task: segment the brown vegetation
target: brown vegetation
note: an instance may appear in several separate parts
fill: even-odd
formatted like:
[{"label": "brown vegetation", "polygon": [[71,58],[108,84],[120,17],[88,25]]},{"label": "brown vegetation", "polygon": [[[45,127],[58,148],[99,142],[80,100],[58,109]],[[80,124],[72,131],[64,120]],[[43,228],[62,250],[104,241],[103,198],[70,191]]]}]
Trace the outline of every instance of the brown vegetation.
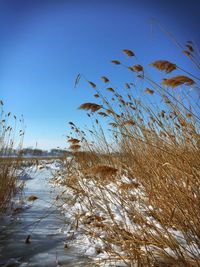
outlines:
[{"label": "brown vegetation", "polygon": [[[14,136],[17,136],[16,131],[16,116],[13,116],[9,113],[5,114],[3,110],[3,103],[1,100],[0,105],[1,112],[0,119],[0,213],[5,212],[9,204],[9,201],[16,191],[17,184],[18,180],[18,177],[16,172],[19,166],[19,162],[12,158],[12,155],[14,151],[15,141]],[[21,148],[23,139],[24,131],[20,129],[19,134],[19,149]],[[14,128],[9,123],[9,119],[10,121],[12,116],[14,120]]]},{"label": "brown vegetation", "polygon": [[[90,133],[92,138],[87,136],[73,124],[77,140],[81,140],[82,151],[74,153],[74,157],[65,182],[79,197],[82,201],[82,205],[86,205],[94,217],[101,213],[101,222],[94,221],[84,228],[85,232],[104,242],[104,250],[109,256],[106,261],[121,260],[128,266],[200,266],[200,153],[199,114],[198,103],[194,102],[196,92],[187,89],[198,82],[193,75],[187,77],[181,73],[171,78],[164,79],[163,84],[173,88],[177,87],[176,91],[163,87],[160,82],[151,80],[144,72],[142,78],[146,91],[152,99],[156,94],[154,105],[148,104],[145,98],[134,98],[137,88],[129,89],[129,94],[121,95],[111,87],[107,88],[112,95],[110,100],[96,89],[101,104],[88,104],[88,108],[82,107],[93,112],[101,107],[103,111],[95,114],[96,119],[99,114],[98,122]],[[176,65],[166,60],[158,60],[151,65],[167,73],[178,70]],[[113,138],[107,138],[99,122],[100,118],[106,119],[106,124]],[[143,71],[143,67],[139,65],[134,65],[131,70],[138,71]],[[117,207],[121,217],[120,221],[111,207]],[[127,50],[123,50],[129,57],[134,56],[134,52]],[[111,62],[117,65],[121,64],[117,59]],[[182,96],[182,90],[187,93],[187,99]],[[190,53],[195,53],[189,46]],[[95,140],[95,146],[90,140]],[[149,90],[147,83],[151,86]],[[145,90],[139,88],[140,92]]]}]

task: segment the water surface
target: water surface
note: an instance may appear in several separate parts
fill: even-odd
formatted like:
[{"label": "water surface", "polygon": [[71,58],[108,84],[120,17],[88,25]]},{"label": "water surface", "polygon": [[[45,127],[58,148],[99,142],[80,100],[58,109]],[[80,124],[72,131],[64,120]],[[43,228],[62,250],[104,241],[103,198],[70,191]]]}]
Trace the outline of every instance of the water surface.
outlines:
[{"label": "water surface", "polygon": [[[46,266],[50,267],[61,266],[86,266],[89,261],[73,249],[68,248],[64,248],[65,236],[62,231],[68,226],[66,221],[58,206],[60,205],[56,200],[56,196],[60,193],[59,189],[54,187],[49,181],[52,175],[52,168],[34,171],[33,169],[28,171],[29,177],[28,181],[26,176],[22,179],[26,180],[23,197],[17,196],[19,198],[19,202],[25,200],[24,205],[19,205],[15,207],[15,211],[13,215],[5,216],[0,219],[0,266],[17,266],[24,267],[22,266],[41,267]],[[32,195],[36,196],[39,198],[32,203],[27,201],[27,198]],[[26,243],[26,239],[30,234],[30,242]]]}]

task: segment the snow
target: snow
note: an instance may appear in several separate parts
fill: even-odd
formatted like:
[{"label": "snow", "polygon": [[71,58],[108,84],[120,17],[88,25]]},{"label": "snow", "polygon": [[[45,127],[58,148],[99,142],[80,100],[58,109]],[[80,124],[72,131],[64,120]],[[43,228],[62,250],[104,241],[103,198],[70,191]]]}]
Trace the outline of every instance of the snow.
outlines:
[{"label": "snow", "polygon": [[[72,226],[62,233],[66,236],[66,242],[67,246],[77,248],[79,252],[92,259],[98,262],[99,266],[124,266],[128,266],[120,260],[110,261],[110,255],[106,248],[104,240],[106,239],[106,231],[104,231],[102,227],[95,227],[102,224],[113,226],[115,223],[130,233],[140,232],[141,226],[136,223],[133,223],[133,216],[129,217],[129,213],[130,205],[133,210],[130,214],[140,212],[146,224],[152,224],[152,221],[157,230],[152,229],[152,234],[156,236],[160,232],[164,233],[164,230],[161,224],[152,217],[149,213],[154,211],[154,206],[147,204],[148,200],[141,185],[136,188],[132,188],[128,189],[129,195],[131,195],[134,200],[132,204],[127,206],[121,203],[119,191],[122,183],[124,184],[137,183],[137,179],[130,178],[124,175],[116,182],[111,182],[105,185],[102,188],[96,184],[95,180],[89,180],[83,177],[79,178],[79,183],[85,194],[80,196],[77,195],[69,188],[62,184],[67,174],[61,172],[54,181],[56,185],[63,186],[66,190],[66,196],[70,201],[66,200],[64,205],[62,207],[62,211],[66,217],[68,224]],[[188,251],[188,255],[190,254],[200,256],[200,248],[198,248],[197,244],[192,243],[189,245],[181,231],[169,229],[168,230],[180,245],[180,251],[182,246]],[[159,258],[159,248],[150,244],[150,245],[144,247],[140,245],[140,249],[145,251],[148,249],[155,253],[156,257]],[[121,247],[111,243],[112,250],[116,252],[119,255],[126,256]],[[166,247],[162,251],[176,259],[175,253],[168,247]],[[91,212],[89,202],[94,204],[94,208]],[[99,221],[93,218],[95,213]],[[108,208],[112,216],[108,216]],[[92,232],[90,234],[89,232],[91,228]],[[89,195],[90,199],[86,196]]]}]

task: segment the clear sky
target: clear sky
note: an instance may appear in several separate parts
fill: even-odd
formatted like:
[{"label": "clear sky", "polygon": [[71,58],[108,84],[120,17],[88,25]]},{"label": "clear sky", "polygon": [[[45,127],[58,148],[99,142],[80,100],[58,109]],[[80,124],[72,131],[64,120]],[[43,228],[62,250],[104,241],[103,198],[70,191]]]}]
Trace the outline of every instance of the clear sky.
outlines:
[{"label": "clear sky", "polygon": [[148,64],[157,59],[165,59],[172,60],[187,66],[186,62],[181,53],[167,35],[162,32],[157,26],[151,27],[151,18],[155,19],[181,42],[193,40],[200,45],[200,1],[168,0],[169,1],[158,0],[112,0],[103,1],[90,0],[0,0],[0,98],[5,102],[5,109],[17,115],[23,114],[27,125],[24,146],[35,146],[37,141],[39,147],[48,149],[54,147],[65,147],[65,137],[68,132],[68,121],[73,121],[82,126],[88,123],[85,113],[77,109],[81,103],[93,100],[90,87],[81,82],[78,88],[74,89],[74,81],[77,74],[82,73],[89,79],[95,82],[103,75],[109,76],[116,82],[123,78],[113,69],[117,67],[110,64],[110,60],[122,58],[121,50],[127,48],[135,52],[142,63]]}]

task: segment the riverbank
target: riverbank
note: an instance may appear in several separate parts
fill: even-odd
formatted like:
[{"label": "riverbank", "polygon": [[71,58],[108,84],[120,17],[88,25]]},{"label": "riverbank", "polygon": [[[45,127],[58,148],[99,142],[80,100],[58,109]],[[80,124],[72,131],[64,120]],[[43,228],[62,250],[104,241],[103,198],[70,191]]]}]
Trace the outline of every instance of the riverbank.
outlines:
[{"label": "riverbank", "polygon": [[[99,165],[81,172],[83,169],[81,164],[75,160],[69,164],[74,167],[72,171],[76,171],[76,175],[69,172],[70,167],[68,166],[59,171],[54,179],[55,184],[65,189],[65,197],[61,198],[63,202],[63,213],[67,221],[71,222],[71,227],[66,233],[66,247],[80,250],[82,254],[90,258],[98,266],[125,266],[172,266],[176,267],[181,266],[188,266],[195,267],[199,266],[199,260],[200,252],[198,244],[198,237],[190,233],[189,229],[179,227],[182,221],[176,221],[172,222],[173,217],[171,217],[171,221],[167,222],[166,217],[162,215],[162,210],[155,205],[152,201],[141,181],[131,176],[131,172],[103,165]],[[153,265],[148,264],[148,257],[151,258]],[[178,189],[187,190],[185,185]],[[180,194],[183,202],[184,194]],[[163,197],[157,194],[155,197]],[[188,220],[183,223],[189,223]]]}]

